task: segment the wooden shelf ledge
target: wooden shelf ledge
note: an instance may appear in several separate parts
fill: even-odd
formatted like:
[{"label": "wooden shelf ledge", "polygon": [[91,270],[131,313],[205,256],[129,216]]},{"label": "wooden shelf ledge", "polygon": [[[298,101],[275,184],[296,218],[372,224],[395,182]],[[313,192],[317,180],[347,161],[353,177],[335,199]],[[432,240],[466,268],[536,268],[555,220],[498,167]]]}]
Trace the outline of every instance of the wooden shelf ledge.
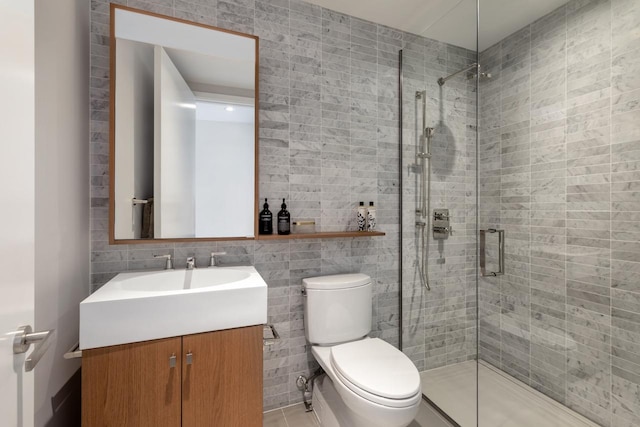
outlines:
[{"label": "wooden shelf ledge", "polygon": [[303,239],[313,239],[336,238],[352,238],[371,237],[384,236],[386,233],[377,231],[371,232],[364,232],[354,231],[352,232],[326,232],[304,233],[300,233],[285,235],[280,235],[276,234],[270,235],[258,235],[255,240],[280,240]]}]

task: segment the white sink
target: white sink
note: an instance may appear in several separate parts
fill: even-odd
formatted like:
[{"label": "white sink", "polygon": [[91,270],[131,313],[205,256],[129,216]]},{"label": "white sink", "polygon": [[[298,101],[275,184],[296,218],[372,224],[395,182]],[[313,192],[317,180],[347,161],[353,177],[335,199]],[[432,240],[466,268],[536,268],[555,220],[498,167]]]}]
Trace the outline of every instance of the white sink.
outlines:
[{"label": "white sink", "polygon": [[238,282],[250,278],[251,272],[239,269],[217,268],[211,269],[183,270],[160,272],[138,273],[131,273],[121,274],[112,280],[114,289],[130,292],[149,292],[164,293],[168,292],[181,293],[187,290],[204,288],[213,286],[220,287],[227,284],[227,288],[235,287]]},{"label": "white sink", "polygon": [[152,271],[119,274],[80,304],[80,349],[86,349],[226,329],[267,323],[267,285],[254,267],[214,267],[205,269]]}]

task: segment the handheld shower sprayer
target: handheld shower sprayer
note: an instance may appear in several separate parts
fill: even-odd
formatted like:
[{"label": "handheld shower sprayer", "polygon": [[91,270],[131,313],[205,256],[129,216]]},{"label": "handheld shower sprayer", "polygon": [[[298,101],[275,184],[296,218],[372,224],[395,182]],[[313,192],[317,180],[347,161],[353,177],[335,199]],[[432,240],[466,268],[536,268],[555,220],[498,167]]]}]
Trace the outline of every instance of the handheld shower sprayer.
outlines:
[{"label": "handheld shower sprayer", "polygon": [[430,235],[431,161],[431,141],[435,132],[435,128],[426,126],[426,91],[416,92],[416,101],[421,99],[422,117],[421,134],[417,142],[416,161],[420,166],[421,175],[419,182],[418,202],[416,212],[416,220],[415,224],[420,234],[420,243],[418,246],[420,251],[419,262],[419,269],[421,281],[427,290],[431,290],[429,282],[428,266]]}]

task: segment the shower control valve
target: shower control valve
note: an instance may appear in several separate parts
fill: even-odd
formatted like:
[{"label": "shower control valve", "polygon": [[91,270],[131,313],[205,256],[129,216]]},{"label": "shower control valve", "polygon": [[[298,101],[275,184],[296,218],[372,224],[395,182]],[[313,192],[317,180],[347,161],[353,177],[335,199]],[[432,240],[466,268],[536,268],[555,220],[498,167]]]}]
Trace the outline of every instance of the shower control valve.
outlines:
[{"label": "shower control valve", "polygon": [[437,240],[441,240],[448,239],[449,236],[452,235],[452,228],[450,222],[450,217],[448,209],[434,209],[433,214],[433,225],[432,230],[433,234],[433,238]]},{"label": "shower control valve", "polygon": [[448,221],[450,219],[448,213],[446,213],[442,211],[434,211],[434,220],[444,220]]},{"label": "shower control valve", "polygon": [[433,233],[434,239],[446,239],[451,235],[453,235],[453,230],[451,226],[446,227],[440,226],[434,226],[433,229]]}]

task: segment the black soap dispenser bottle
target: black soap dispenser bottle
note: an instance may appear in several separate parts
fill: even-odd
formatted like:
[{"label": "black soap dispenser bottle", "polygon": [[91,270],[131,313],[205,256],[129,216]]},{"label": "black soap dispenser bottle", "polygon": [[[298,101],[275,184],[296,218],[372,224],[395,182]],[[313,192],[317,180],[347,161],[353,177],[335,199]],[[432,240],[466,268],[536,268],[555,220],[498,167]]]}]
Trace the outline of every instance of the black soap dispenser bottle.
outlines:
[{"label": "black soap dispenser bottle", "polygon": [[263,210],[260,212],[259,221],[259,234],[264,235],[269,235],[273,234],[273,216],[270,210],[269,211],[269,206],[265,197],[265,202],[263,206]]},{"label": "black soap dispenser bottle", "polygon": [[277,229],[279,235],[286,235],[290,234],[290,213],[286,209],[287,207],[285,203],[285,199],[284,198],[281,207],[281,209],[278,214],[277,218],[278,222]]}]

